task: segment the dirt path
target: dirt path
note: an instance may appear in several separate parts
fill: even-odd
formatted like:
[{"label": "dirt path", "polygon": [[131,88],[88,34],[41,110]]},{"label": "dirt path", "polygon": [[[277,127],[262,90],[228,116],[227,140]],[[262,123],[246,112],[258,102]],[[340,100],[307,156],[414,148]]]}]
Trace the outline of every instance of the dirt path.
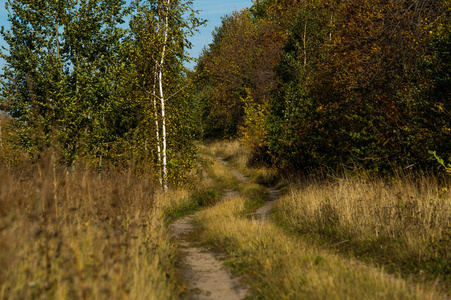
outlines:
[{"label": "dirt path", "polygon": [[[262,221],[266,221],[269,220],[271,210],[274,205],[280,194],[278,189],[272,188],[268,188],[269,196],[269,200],[261,207],[255,211],[254,215],[254,219]],[[239,181],[243,183],[248,182],[248,177],[236,170],[232,167],[222,158],[216,157],[217,160],[227,167],[235,178]]]},{"label": "dirt path", "polygon": [[[179,267],[184,280],[189,284],[187,299],[228,299],[232,300],[244,298],[250,294],[248,290],[241,285],[237,278],[233,278],[217,258],[218,254],[199,246],[199,241],[196,240],[196,229],[193,222],[197,214],[203,213],[199,212],[185,217],[178,220],[171,225],[171,229],[180,249],[183,259]],[[270,189],[270,200],[255,212],[256,219],[263,221],[267,220],[272,207],[279,196],[279,191],[275,189]],[[231,167],[227,162],[220,158],[216,158],[224,164],[239,181],[244,183],[248,182],[248,178],[244,175]],[[222,199],[226,200],[239,195],[239,192],[235,190],[224,190]]]},{"label": "dirt path", "polygon": [[247,183],[248,181],[248,177],[238,171],[230,166],[225,160],[219,157],[216,157],[216,159],[229,169],[229,170],[234,177],[240,182],[243,183]]},{"label": "dirt path", "polygon": [[[256,210],[254,214],[254,219],[262,221],[268,221],[271,210],[274,205],[280,194],[278,189],[272,188],[268,188],[269,196],[269,201],[264,204],[263,206]],[[244,183],[249,182],[248,178],[244,175],[232,167],[223,159],[219,157],[215,157],[218,160],[229,169],[233,176],[240,182]],[[235,193],[239,195],[238,191],[234,191]],[[234,195],[236,194],[231,194]]]},{"label": "dirt path", "polygon": [[228,299],[235,300],[242,299],[248,295],[248,291],[242,287],[237,279],[232,277],[222,265],[220,261],[216,259],[217,254],[214,253],[205,248],[199,247],[194,236],[196,230],[192,222],[197,214],[193,214],[180,219],[172,224],[171,228],[179,246],[183,259],[180,266],[181,273],[184,279],[189,285],[187,299]]},{"label": "dirt path", "polygon": [[279,190],[278,190],[274,188],[270,188],[269,191],[269,198],[270,200],[266,202],[263,206],[256,210],[254,215],[255,219],[262,221],[266,221],[269,220],[271,210],[279,196]]}]

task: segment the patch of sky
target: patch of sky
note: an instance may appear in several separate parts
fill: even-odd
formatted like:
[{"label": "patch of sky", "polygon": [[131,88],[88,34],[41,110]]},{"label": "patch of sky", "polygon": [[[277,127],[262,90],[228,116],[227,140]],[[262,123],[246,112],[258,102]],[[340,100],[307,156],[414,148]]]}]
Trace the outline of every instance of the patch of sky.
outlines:
[{"label": "patch of sky", "polygon": [[[199,10],[198,17],[208,21],[205,26],[200,27],[199,29],[190,40],[193,46],[188,52],[191,57],[198,58],[204,48],[208,46],[212,41],[212,32],[221,25],[221,18],[231,13],[236,10],[240,10],[251,6],[253,1],[251,0],[194,0],[193,7],[194,10]],[[8,20],[8,12],[5,7],[7,0],[0,0],[0,26],[4,26],[7,30],[10,26]],[[186,63],[186,68],[193,69],[196,63],[193,61]],[[7,47],[6,43],[0,36],[0,47]],[[5,62],[0,58],[0,71],[3,67]],[[128,18],[123,26],[127,28]],[[131,0],[127,0],[128,5]]]}]

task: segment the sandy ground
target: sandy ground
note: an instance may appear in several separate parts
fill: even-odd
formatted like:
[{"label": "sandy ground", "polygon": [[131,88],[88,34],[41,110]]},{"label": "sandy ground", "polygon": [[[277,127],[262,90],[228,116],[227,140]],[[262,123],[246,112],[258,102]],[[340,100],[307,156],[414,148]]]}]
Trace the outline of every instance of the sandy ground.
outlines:
[{"label": "sandy ground", "polygon": [[183,259],[180,266],[180,271],[184,279],[189,285],[187,299],[243,299],[250,293],[240,283],[237,278],[232,277],[228,271],[223,267],[221,262],[216,258],[218,254],[212,252],[205,248],[197,246],[195,240],[192,235],[195,234],[196,229],[192,223],[195,217],[195,213],[180,219],[171,225],[175,237],[180,249]]},{"label": "sandy ground", "polygon": [[[227,299],[234,300],[242,299],[251,294],[239,281],[238,278],[232,276],[224,267],[218,259],[219,254],[199,246],[196,240],[196,228],[193,224],[196,215],[202,212],[198,212],[178,220],[171,225],[171,229],[177,245],[180,247],[182,261],[180,265],[180,272],[185,280],[188,284],[188,294],[186,299]],[[279,196],[278,190],[274,189],[270,189],[270,201],[256,211],[255,218],[263,221],[268,219],[271,208]],[[233,175],[241,182],[248,182],[247,177],[230,167],[228,163],[218,157],[219,161],[228,167]],[[225,190],[222,197],[225,201],[239,195],[239,192],[234,190]]]}]

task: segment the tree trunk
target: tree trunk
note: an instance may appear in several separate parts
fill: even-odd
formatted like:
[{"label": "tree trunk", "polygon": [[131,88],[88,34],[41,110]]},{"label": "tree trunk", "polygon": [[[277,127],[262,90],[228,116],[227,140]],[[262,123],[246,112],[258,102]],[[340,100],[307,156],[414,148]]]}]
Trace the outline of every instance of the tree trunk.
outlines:
[{"label": "tree trunk", "polygon": [[163,175],[161,170],[162,162],[161,148],[160,133],[160,127],[158,118],[157,99],[156,90],[156,86],[158,75],[157,71],[155,69],[154,74],[154,80],[152,93],[154,112],[155,123],[156,129],[157,151],[158,166],[159,170],[158,172],[159,182],[162,187],[163,185]]},{"label": "tree trunk", "polygon": [[164,12],[164,23],[161,29],[163,30],[163,42],[161,54],[161,57],[158,68],[159,94],[161,104],[161,108],[162,138],[162,153],[161,157],[162,161],[162,187],[164,191],[168,191],[168,184],[167,155],[167,141],[166,130],[165,107],[165,98],[163,85],[164,77],[163,79],[164,71],[164,63],[168,38],[169,28],[169,12],[170,0],[167,0],[167,5]]}]

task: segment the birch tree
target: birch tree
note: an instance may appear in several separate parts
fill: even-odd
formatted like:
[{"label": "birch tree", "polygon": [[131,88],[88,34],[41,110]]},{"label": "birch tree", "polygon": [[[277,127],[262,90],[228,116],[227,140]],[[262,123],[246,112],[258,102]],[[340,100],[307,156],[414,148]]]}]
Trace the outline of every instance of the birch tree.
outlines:
[{"label": "birch tree", "polygon": [[197,11],[192,10],[192,1],[168,0],[146,1],[139,0],[134,3],[136,11],[130,24],[136,47],[132,49],[134,62],[136,67],[134,76],[136,85],[140,91],[144,93],[145,99],[154,112],[147,111],[148,117],[153,116],[154,127],[149,129],[155,131],[149,135],[154,136],[159,180],[163,190],[168,190],[168,144],[167,101],[179,94],[184,87],[184,82],[179,79],[184,72],[183,62],[189,59],[185,50],[192,47],[188,39],[203,22],[196,17]]}]

